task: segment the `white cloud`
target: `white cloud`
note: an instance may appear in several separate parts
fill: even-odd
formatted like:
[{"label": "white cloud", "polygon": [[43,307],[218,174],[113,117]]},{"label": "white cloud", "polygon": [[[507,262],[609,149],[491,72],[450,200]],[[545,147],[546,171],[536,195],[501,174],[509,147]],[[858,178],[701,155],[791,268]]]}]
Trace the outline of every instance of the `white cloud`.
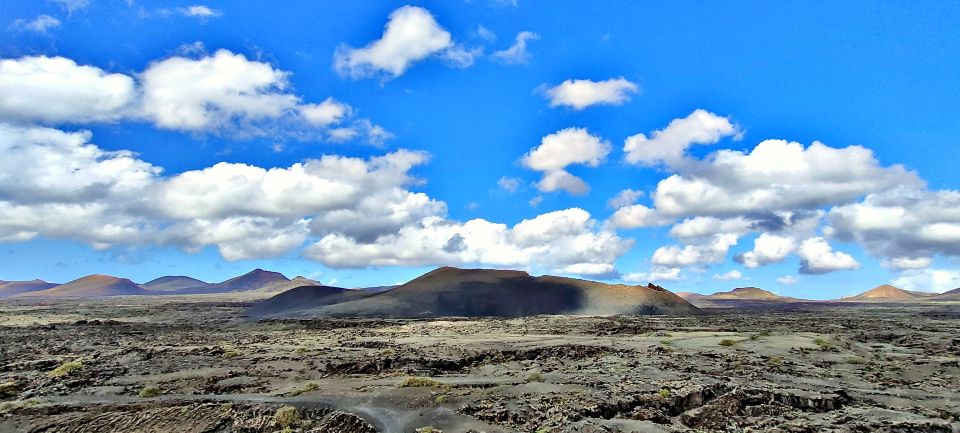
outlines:
[{"label": "white cloud", "polygon": [[513,193],[517,191],[523,181],[519,178],[509,178],[504,176],[499,179],[497,183],[500,188],[508,192]]},{"label": "white cloud", "polygon": [[465,67],[470,65],[479,52],[475,50],[468,50],[455,44],[449,32],[440,26],[430,12],[423,8],[412,6],[404,6],[392,12],[381,37],[362,48],[353,48],[343,45],[338,48],[334,56],[334,68],[342,76],[356,79],[373,77],[394,78],[403,74],[410,66],[435,54],[440,54],[457,67]]},{"label": "white cloud", "polygon": [[539,206],[543,201],[544,197],[540,195],[539,195],[532,198],[528,201],[528,205],[531,207],[535,208]]},{"label": "white cloud", "polygon": [[655,210],[643,205],[636,204],[627,206],[617,209],[610,219],[610,223],[613,227],[618,228],[629,229],[660,226],[671,223],[672,218],[665,217]]},{"label": "white cloud", "polygon": [[687,245],[682,247],[674,245],[660,247],[653,253],[652,260],[653,265],[668,267],[681,267],[713,264],[723,262],[730,248],[737,244],[738,238],[736,234],[725,233],[714,235],[704,243]]},{"label": "white cloud", "polygon": [[327,126],[340,123],[348,116],[352,113],[352,107],[346,104],[337,101],[330,97],[318,104],[305,104],[299,107],[300,112],[304,119],[311,124],[318,126]]},{"label": "white cloud", "polygon": [[197,131],[222,128],[235,122],[248,123],[258,120],[279,118],[288,110],[294,109],[298,103],[298,97],[283,91],[288,85],[286,72],[278,70],[265,63],[246,60],[246,56],[219,49],[213,56],[196,59],[175,56],[151,64],[141,75],[143,85],[144,111],[159,127],[178,130]]},{"label": "white cloud", "polygon": [[623,275],[622,279],[624,282],[633,283],[657,282],[664,281],[676,281],[681,279],[681,268],[655,267],[648,272],[642,273],[630,273]]},{"label": "white cloud", "polygon": [[596,167],[601,163],[610,151],[609,143],[591,134],[584,128],[567,128],[543,137],[540,145],[532,149],[520,160],[525,167],[545,173],[543,179],[535,185],[540,191],[549,192],[562,189],[576,195],[586,194],[589,190],[589,186],[581,179],[564,170],[569,165],[578,164]]},{"label": "white cloud", "polygon": [[738,129],[728,118],[698,109],[685,118],[672,120],[666,128],[653,132],[650,138],[641,133],[628,137],[625,142],[623,150],[626,154],[626,161],[630,163],[651,166],[663,163],[669,166],[676,166],[684,160],[686,149],[695,144],[714,144],[724,137],[738,134]]},{"label": "white cloud", "polygon": [[381,236],[371,242],[362,242],[340,234],[329,234],[306,249],[306,255],[331,267],[393,266],[418,266],[436,264],[466,264],[481,263],[499,266],[523,266],[535,264],[560,272],[574,272],[584,274],[606,274],[612,271],[612,263],[632,245],[632,241],[624,240],[609,232],[593,230],[595,223],[586,211],[576,208],[547,213],[522,221],[512,228],[482,219],[476,219],[461,223],[438,217],[427,217],[414,224],[403,227],[398,232]]},{"label": "white cloud", "polygon": [[682,239],[690,239],[701,238],[726,233],[731,233],[741,235],[749,231],[752,227],[753,221],[740,217],[722,219],[711,217],[695,217],[693,218],[688,218],[673,226],[670,231],[671,236]]},{"label": "white cloud", "polygon": [[734,260],[749,268],[756,268],[764,265],[781,262],[797,248],[796,240],[790,237],[774,235],[769,233],[761,233],[754,241],[754,246],[753,250],[736,256]]},{"label": "white cloud", "polygon": [[801,264],[800,273],[807,274],[822,274],[840,270],[851,270],[860,268],[860,264],[851,256],[843,252],[834,252],[829,243],[824,239],[820,237],[805,239],[800,245],[797,251],[798,256],[801,258]]},{"label": "white cloud", "polygon": [[940,269],[913,269],[904,272],[891,283],[898,287],[909,290],[940,293],[958,288],[960,288],[960,271],[956,270]]},{"label": "white cloud", "polygon": [[854,241],[862,245],[873,255],[885,258],[891,267],[903,269],[928,266],[933,255],[941,255],[955,257],[960,256],[960,191],[950,190],[940,190],[932,191],[919,188],[898,188],[886,192],[868,195],[862,202],[835,207],[829,213],[830,231],[834,237],[846,241]]},{"label": "white cloud", "polygon": [[607,205],[612,208],[619,209],[634,204],[638,199],[643,197],[645,193],[640,190],[624,189],[614,197],[608,200]]},{"label": "white cloud", "polygon": [[545,90],[545,94],[550,101],[550,107],[563,106],[569,106],[576,110],[582,110],[593,105],[620,105],[630,100],[630,95],[638,91],[638,86],[622,77],[600,81],[596,81],[581,79],[567,80],[559,85]]},{"label": "white cloud", "polygon": [[478,37],[488,42],[492,42],[496,40],[497,36],[494,32],[488,29],[482,25],[478,25],[476,32]]},{"label": "white cloud", "polygon": [[750,153],[722,149],[704,161],[687,160],[688,167],[660,182],[652,196],[657,209],[665,214],[680,215],[724,216],[749,214],[766,215],[781,211],[813,210],[823,206],[848,203],[866,194],[904,185],[914,185],[922,183],[916,175],[900,166],[881,167],[871,151],[860,146],[851,146],[837,149],[815,142],[806,149],[799,143],[776,140],[766,140],[757,145]]},{"label": "white cloud", "polygon": [[932,263],[933,259],[929,257],[895,257],[882,262],[882,266],[896,270],[920,269],[929,267]]},{"label": "white cloud", "polygon": [[529,59],[529,55],[527,51],[527,42],[540,39],[538,34],[528,31],[523,31],[517,34],[514,44],[508,48],[503,50],[494,52],[492,55],[494,59],[507,64],[523,64],[527,63]]},{"label": "white cloud", "polygon": [[89,0],[52,0],[53,2],[58,4],[61,8],[68,12],[68,15],[71,15],[75,12],[84,9],[89,6]]},{"label": "white cloud", "polygon": [[791,285],[795,284],[799,282],[799,280],[797,277],[788,275],[789,276],[784,276],[779,278],[775,281],[779,284],[784,285]]},{"label": "white cloud", "polygon": [[222,15],[222,11],[216,10],[204,5],[193,5],[180,9],[181,13],[186,16],[194,17],[204,19],[214,17],[218,17]]},{"label": "white cloud", "polygon": [[17,19],[12,23],[10,29],[18,31],[31,31],[43,34],[46,34],[49,30],[60,26],[61,22],[59,19],[46,14],[42,14],[31,20],[21,19]]},{"label": "white cloud", "polygon": [[723,274],[717,274],[712,277],[713,280],[722,281],[728,281],[739,280],[743,278],[743,276],[741,272],[737,270],[732,270]]},{"label": "white cloud", "polygon": [[8,121],[54,123],[72,123],[116,120],[125,114],[136,95],[134,79],[122,74],[108,73],[96,67],[78,65],[72,60],[61,57],[35,56],[0,60],[0,118]]},{"label": "white cloud", "polygon": [[614,262],[631,247],[632,241],[619,238],[613,233],[599,228],[588,212],[577,208],[547,213],[521,222],[512,227],[477,218],[463,223],[446,218],[446,204],[407,188],[419,183],[409,172],[429,159],[426,153],[402,150],[366,159],[329,155],[284,167],[270,168],[224,162],[199,170],[164,176],[161,170],[127,151],[107,152],[90,143],[90,132],[69,133],[49,128],[0,125],[0,208],[0,241],[19,242],[41,237],[78,240],[102,249],[117,245],[175,245],[192,252],[213,245],[226,260],[272,257],[292,252],[311,242],[304,254],[332,267],[354,267],[453,263],[543,267],[557,272],[612,275]]}]

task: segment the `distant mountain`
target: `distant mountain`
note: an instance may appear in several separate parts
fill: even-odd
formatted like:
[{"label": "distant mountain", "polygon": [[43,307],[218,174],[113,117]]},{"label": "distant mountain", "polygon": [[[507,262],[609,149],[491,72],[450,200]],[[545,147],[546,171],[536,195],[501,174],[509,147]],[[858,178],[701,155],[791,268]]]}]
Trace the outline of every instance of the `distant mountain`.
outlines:
[{"label": "distant mountain", "polygon": [[699,314],[699,310],[688,302],[663,288],[654,285],[642,286],[614,285],[584,280],[549,276],[533,277],[525,272],[487,269],[462,269],[443,266],[395,288],[358,299],[331,304],[324,298],[316,305],[300,303],[289,309],[270,312],[273,317],[382,317],[497,316],[514,317],[542,314]]},{"label": "distant mountain", "polygon": [[884,284],[857,295],[839,299],[839,301],[848,302],[890,302],[913,301],[923,300],[932,298],[934,296],[928,293],[904,290],[888,284]]},{"label": "distant mountain", "polygon": [[143,287],[148,290],[155,292],[167,292],[193,288],[202,288],[210,285],[211,284],[194,278],[184,276],[163,276],[155,279],[141,285]]},{"label": "distant mountain", "polygon": [[960,287],[931,297],[932,300],[943,301],[960,301]]},{"label": "distant mountain", "polygon": [[57,286],[57,283],[51,283],[38,279],[28,281],[4,281],[0,280],[0,298],[8,297],[24,293],[33,292],[48,289]]},{"label": "distant mountain", "polygon": [[696,301],[764,301],[789,302],[804,301],[797,298],[786,297],[780,296],[766,290],[755,287],[740,287],[729,291],[717,292],[710,295],[704,295],[687,292],[681,292],[677,294],[687,300]]},{"label": "distant mountain", "polygon": [[254,291],[258,290],[278,292],[299,286],[308,285],[319,285],[315,281],[300,277],[294,280],[290,280],[281,273],[256,269],[243,275],[232,278],[222,282],[196,287],[189,287],[165,292],[169,294],[204,294]]},{"label": "distant mountain", "polygon": [[18,294],[14,297],[44,297],[53,298],[122,296],[131,295],[148,295],[152,293],[128,279],[105,275],[91,275],[67,283],[43,290]]},{"label": "distant mountain", "polygon": [[247,310],[247,314],[254,317],[264,317],[283,312],[295,311],[305,307],[313,308],[341,303],[373,295],[378,292],[318,285],[302,286],[287,290],[259,303]]}]

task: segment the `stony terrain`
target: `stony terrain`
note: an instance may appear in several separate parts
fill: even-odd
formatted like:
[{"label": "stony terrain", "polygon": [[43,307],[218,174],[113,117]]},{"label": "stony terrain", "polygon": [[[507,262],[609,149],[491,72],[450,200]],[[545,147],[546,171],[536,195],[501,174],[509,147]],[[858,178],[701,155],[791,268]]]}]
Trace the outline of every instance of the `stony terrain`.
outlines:
[{"label": "stony terrain", "polygon": [[116,298],[108,300],[64,302],[8,299],[0,303],[0,432],[415,432],[556,432],[824,432],[960,432],[960,305],[799,305],[787,311],[756,309],[741,311],[714,309],[698,317],[639,317],[539,316],[517,319],[338,319],[254,322],[242,316],[249,304],[160,298]]}]

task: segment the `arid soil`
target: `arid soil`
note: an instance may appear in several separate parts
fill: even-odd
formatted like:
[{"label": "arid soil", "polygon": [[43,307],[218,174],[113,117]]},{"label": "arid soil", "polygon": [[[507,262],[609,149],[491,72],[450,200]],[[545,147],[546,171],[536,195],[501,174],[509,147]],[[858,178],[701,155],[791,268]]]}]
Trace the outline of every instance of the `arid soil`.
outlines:
[{"label": "arid soil", "polygon": [[514,319],[252,321],[242,315],[248,304],[128,298],[105,301],[52,302],[9,300],[0,303],[0,431],[5,432],[386,432],[564,432],[824,432],[960,432],[960,305],[806,305],[786,311],[713,309],[698,317],[602,317],[542,316]]}]

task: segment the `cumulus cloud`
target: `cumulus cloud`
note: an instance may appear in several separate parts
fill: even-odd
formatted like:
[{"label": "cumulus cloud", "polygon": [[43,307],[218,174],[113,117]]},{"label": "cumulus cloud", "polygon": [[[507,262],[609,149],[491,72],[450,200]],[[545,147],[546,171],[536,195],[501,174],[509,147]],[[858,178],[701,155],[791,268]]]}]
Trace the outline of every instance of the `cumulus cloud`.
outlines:
[{"label": "cumulus cloud", "polygon": [[367,243],[338,233],[325,236],[307,248],[304,254],[331,267],[395,266],[417,266],[439,264],[468,264],[481,263],[499,266],[525,266],[536,263],[556,271],[592,275],[605,275],[613,272],[613,262],[630,248],[632,242],[618,237],[611,232],[594,230],[595,222],[585,210],[574,208],[543,214],[531,219],[524,220],[512,227],[480,219],[460,223],[437,216],[425,218],[394,233],[383,235]]},{"label": "cumulus cloud", "polygon": [[629,283],[659,282],[664,281],[676,281],[681,279],[681,268],[657,267],[653,267],[649,272],[629,273],[622,276],[622,280]]},{"label": "cumulus cloud", "polygon": [[617,209],[634,204],[639,198],[643,197],[645,193],[643,191],[630,189],[629,188],[623,190],[614,197],[608,200],[607,205],[612,208]]},{"label": "cumulus cloud", "polygon": [[589,186],[581,179],[571,174],[564,169],[570,165],[577,164],[592,167],[598,166],[610,152],[610,144],[596,136],[591,134],[584,128],[567,128],[543,137],[540,145],[532,149],[520,160],[525,167],[545,173],[543,179],[536,185],[538,189],[544,192],[549,192],[557,190],[565,190],[572,194],[581,195],[589,192]]},{"label": "cumulus cloud", "polygon": [[702,243],[683,245],[685,246],[670,245],[661,247],[655,250],[652,257],[652,263],[657,266],[670,267],[681,267],[713,264],[723,262],[730,248],[738,243],[738,238],[736,234],[725,233],[715,235]]},{"label": "cumulus cloud", "polygon": [[931,256],[939,255],[960,257],[960,191],[950,190],[931,191],[919,188],[900,188],[880,193],[868,195],[861,202],[835,207],[829,212],[830,232],[836,238],[846,241],[854,241],[862,245],[873,255],[887,259],[887,263],[893,268],[906,269],[929,265]]},{"label": "cumulus cloud", "polygon": [[716,115],[699,108],[685,118],[672,120],[667,127],[661,130],[654,131],[649,138],[642,133],[631,136],[626,139],[623,149],[626,155],[626,161],[633,164],[651,166],[663,163],[669,166],[675,166],[683,161],[686,150],[691,146],[697,144],[714,144],[724,137],[736,135],[738,131],[737,127],[726,117]]},{"label": "cumulus cloud", "polygon": [[737,270],[732,270],[723,274],[717,274],[712,277],[713,280],[722,281],[728,281],[739,280],[743,278],[743,276],[741,272]]},{"label": "cumulus cloud", "polygon": [[640,204],[635,204],[618,208],[611,217],[609,221],[612,226],[616,228],[629,229],[652,227],[668,224],[674,219],[664,216],[655,210]]},{"label": "cumulus cloud", "polygon": [[60,26],[61,22],[59,19],[46,14],[42,14],[31,20],[22,19],[17,19],[11,24],[10,29],[18,31],[31,31],[43,34],[46,34],[49,30]]},{"label": "cumulus cloud", "polygon": [[414,6],[402,6],[391,13],[381,38],[361,48],[353,48],[342,44],[334,54],[334,69],[342,76],[355,79],[377,77],[388,79],[400,76],[412,65],[433,55],[439,55],[456,67],[466,67],[471,65],[480,52],[476,49],[467,49],[455,43],[450,33],[438,24],[433,15],[426,9]]},{"label": "cumulus cloud", "polygon": [[0,59],[0,119],[19,122],[64,123],[75,123],[116,120],[126,114],[137,93],[133,79],[126,75],[108,72],[96,67],[79,65],[72,60],[61,57],[32,56],[15,59]]},{"label": "cumulus cloud", "polygon": [[353,267],[424,264],[469,263],[547,268],[559,272],[599,275],[614,274],[613,264],[633,243],[599,227],[586,211],[574,208],[540,215],[511,226],[480,219],[463,222],[446,219],[446,204],[408,188],[420,183],[409,171],[428,162],[428,154],[404,149],[366,159],[329,155],[284,167],[265,168],[244,164],[222,162],[207,168],[169,175],[127,151],[106,151],[91,143],[90,132],[66,132],[44,127],[0,125],[0,208],[0,242],[19,242],[41,237],[77,240],[101,249],[119,245],[175,245],[191,252],[214,246],[226,260],[273,257],[293,252],[310,243],[304,254],[332,267]]},{"label": "cumulus cloud", "polygon": [[638,86],[622,77],[600,81],[595,81],[584,79],[569,79],[554,87],[546,89],[543,94],[549,99],[551,107],[568,106],[576,110],[582,110],[593,105],[620,105],[629,101],[631,94],[638,92]]},{"label": "cumulus cloud", "polygon": [[797,248],[796,240],[791,237],[774,235],[769,233],[761,233],[754,241],[754,247],[752,251],[740,254],[735,257],[735,261],[749,268],[756,268],[764,265],[781,262]]},{"label": "cumulus cloud", "polygon": [[63,9],[68,12],[68,15],[71,15],[75,12],[84,9],[89,6],[89,0],[53,0],[53,2],[59,5]]},{"label": "cumulus cloud", "polygon": [[852,256],[843,252],[834,252],[830,244],[824,239],[820,237],[815,237],[803,241],[796,252],[801,259],[801,264],[800,273],[807,274],[822,274],[840,270],[848,270],[859,269],[860,265]]},{"label": "cumulus cloud", "polygon": [[494,52],[492,56],[495,60],[509,64],[526,64],[529,60],[529,55],[527,51],[527,42],[540,39],[539,35],[533,32],[527,31],[521,31],[516,37],[513,45],[503,50]]},{"label": "cumulus cloud", "polygon": [[904,272],[891,283],[896,286],[908,290],[940,293],[958,288],[960,288],[960,271],[944,269],[929,269],[918,269],[908,270]]}]

